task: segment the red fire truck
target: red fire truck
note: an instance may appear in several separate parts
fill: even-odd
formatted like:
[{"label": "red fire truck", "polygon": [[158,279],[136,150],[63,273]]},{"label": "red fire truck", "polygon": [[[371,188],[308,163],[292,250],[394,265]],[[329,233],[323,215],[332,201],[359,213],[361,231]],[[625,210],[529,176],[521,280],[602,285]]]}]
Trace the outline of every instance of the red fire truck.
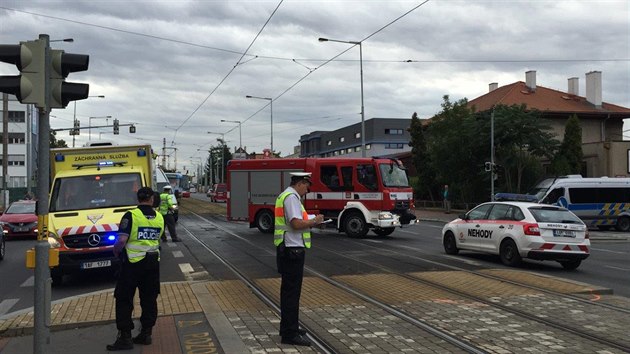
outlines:
[{"label": "red fire truck", "polygon": [[290,184],[290,172],[312,172],[312,185],[304,200],[305,209],[311,214],[321,213],[327,218],[333,219],[337,229],[351,237],[363,237],[370,229],[379,236],[388,236],[399,226],[409,224],[416,216],[409,211],[413,206],[413,191],[409,184],[405,169],[399,160],[372,158],[295,158],[291,159],[234,160],[228,161],[228,195],[227,212],[228,220],[239,221],[249,221],[251,227],[257,227],[262,233],[272,233],[274,226],[274,210],[276,197]]}]

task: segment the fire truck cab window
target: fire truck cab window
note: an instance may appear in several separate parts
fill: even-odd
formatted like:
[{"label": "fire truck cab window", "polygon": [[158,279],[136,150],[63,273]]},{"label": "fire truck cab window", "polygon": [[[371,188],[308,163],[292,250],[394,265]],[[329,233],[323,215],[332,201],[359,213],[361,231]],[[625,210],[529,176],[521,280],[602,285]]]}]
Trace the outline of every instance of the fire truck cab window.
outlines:
[{"label": "fire truck cab window", "polygon": [[353,190],[352,177],[353,171],[353,167],[349,166],[345,167],[341,167],[341,170],[343,182],[343,190],[350,191],[348,190]]},{"label": "fire truck cab window", "polygon": [[331,189],[336,190],[340,190],[340,179],[337,170],[337,166],[321,166],[320,170],[320,174],[321,182],[327,186]]},{"label": "fire truck cab window", "polygon": [[357,165],[357,178],[358,182],[370,190],[377,190],[378,188],[376,181],[376,173],[374,165]]}]

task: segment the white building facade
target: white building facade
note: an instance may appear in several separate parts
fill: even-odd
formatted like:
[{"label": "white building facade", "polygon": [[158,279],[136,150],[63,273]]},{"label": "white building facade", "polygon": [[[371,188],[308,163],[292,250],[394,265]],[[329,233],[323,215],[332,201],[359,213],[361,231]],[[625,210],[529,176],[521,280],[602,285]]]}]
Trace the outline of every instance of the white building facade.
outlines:
[{"label": "white building facade", "polygon": [[[11,95],[0,95],[1,102],[0,107],[0,119],[3,123],[0,127],[2,142],[0,145],[0,175],[4,179],[3,159],[5,146],[7,149],[7,188],[25,188],[34,185],[33,180],[33,161],[35,161],[33,143],[35,135],[31,133],[37,128],[35,124],[37,115],[36,108],[30,104],[26,105],[19,102],[15,96]],[[8,106],[7,113],[8,128],[7,131],[8,140],[4,142],[4,118],[5,116],[4,107]],[[4,98],[8,98],[8,104],[4,103]]]}]

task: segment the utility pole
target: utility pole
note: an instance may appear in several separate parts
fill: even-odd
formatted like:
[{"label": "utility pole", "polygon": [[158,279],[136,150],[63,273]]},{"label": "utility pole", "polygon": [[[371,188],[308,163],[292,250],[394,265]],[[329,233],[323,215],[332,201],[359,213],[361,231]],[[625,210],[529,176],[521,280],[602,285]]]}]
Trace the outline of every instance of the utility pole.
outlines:
[{"label": "utility pole", "polygon": [[3,171],[2,188],[2,202],[3,210],[6,210],[7,206],[7,189],[8,167],[8,94],[3,92],[3,138],[2,167]]},{"label": "utility pole", "polygon": [[163,138],[162,156],[162,168],[165,169],[166,169],[166,140],[167,139]]}]

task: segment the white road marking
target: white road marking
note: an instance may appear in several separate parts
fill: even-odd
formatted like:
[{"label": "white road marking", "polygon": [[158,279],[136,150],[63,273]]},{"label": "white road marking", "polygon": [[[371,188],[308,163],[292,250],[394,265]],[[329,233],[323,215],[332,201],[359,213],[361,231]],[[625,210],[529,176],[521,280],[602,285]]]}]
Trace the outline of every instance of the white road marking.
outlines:
[{"label": "white road marking", "polygon": [[184,264],[179,264],[180,269],[184,274],[189,273],[191,273],[195,271],[189,263],[182,263]]},{"label": "white road marking", "polygon": [[0,302],[0,316],[4,315],[5,314],[20,300],[18,299],[7,299]]},{"label": "white road marking", "polygon": [[604,249],[595,248],[591,247],[592,250],[595,250],[600,251],[613,253],[618,254],[626,254],[627,252],[614,251],[610,250]]},{"label": "white road marking", "polygon": [[179,258],[184,257],[183,252],[178,250],[177,251],[173,251],[172,253],[175,258]]},{"label": "white road marking", "polygon": [[381,243],[382,243],[382,241],[376,240],[366,239],[365,242]]},{"label": "white road marking", "polygon": [[604,265],[605,267],[618,270],[626,271],[630,271],[630,268],[626,268],[616,267],[612,266]]},{"label": "white road marking", "polygon": [[170,242],[166,244],[170,247],[177,247],[177,244],[173,242]]},{"label": "white road marking", "polygon": [[27,280],[20,285],[20,287],[30,287],[34,286],[34,276],[30,276]]},{"label": "white road marking", "polygon": [[460,261],[471,265],[480,266],[482,265],[482,263],[474,261],[459,257],[455,256],[446,255],[442,256],[445,257]]}]

